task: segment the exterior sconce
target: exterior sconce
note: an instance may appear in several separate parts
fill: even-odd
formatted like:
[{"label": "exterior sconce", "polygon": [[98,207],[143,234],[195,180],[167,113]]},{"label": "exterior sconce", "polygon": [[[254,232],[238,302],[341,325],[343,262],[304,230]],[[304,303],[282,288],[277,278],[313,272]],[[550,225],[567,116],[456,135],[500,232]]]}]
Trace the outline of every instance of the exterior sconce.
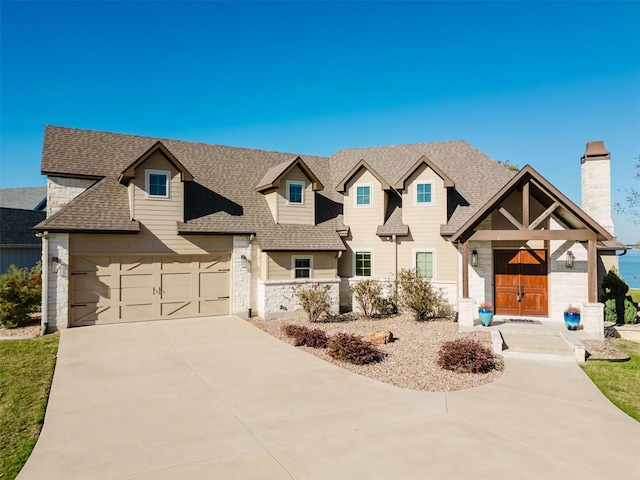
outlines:
[{"label": "exterior sconce", "polygon": [[61,264],[59,257],[52,257],[52,269],[53,273],[57,273],[59,271]]},{"label": "exterior sconce", "polygon": [[246,269],[248,264],[248,260],[246,256],[247,255],[243,255],[245,254],[241,255],[242,266]]},{"label": "exterior sconce", "polygon": [[573,253],[570,251],[568,251],[566,255],[566,268],[571,269],[574,267],[575,258]]},{"label": "exterior sconce", "polygon": [[478,267],[478,252],[475,250],[473,250],[471,256],[471,263],[474,268],[477,267]]}]

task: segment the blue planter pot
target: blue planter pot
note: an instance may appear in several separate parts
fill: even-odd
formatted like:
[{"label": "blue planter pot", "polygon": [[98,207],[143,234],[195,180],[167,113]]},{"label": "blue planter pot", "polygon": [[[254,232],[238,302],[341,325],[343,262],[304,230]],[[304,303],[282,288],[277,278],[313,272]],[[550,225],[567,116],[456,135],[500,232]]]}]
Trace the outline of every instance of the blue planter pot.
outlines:
[{"label": "blue planter pot", "polygon": [[564,318],[565,324],[568,329],[568,330],[576,331],[580,323],[580,313],[576,313],[566,312],[564,314]]},{"label": "blue planter pot", "polygon": [[490,310],[479,309],[479,316],[482,326],[488,326],[491,324],[493,317],[493,312]]}]

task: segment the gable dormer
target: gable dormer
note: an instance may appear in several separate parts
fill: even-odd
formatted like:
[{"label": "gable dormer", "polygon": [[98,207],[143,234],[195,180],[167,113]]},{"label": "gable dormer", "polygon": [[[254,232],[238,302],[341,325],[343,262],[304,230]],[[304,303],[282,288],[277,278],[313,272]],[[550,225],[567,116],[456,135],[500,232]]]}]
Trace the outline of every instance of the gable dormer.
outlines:
[{"label": "gable dormer", "polygon": [[434,207],[433,212],[429,215],[436,224],[446,223],[447,191],[455,187],[453,180],[428,158],[423,154],[393,186],[402,193],[403,217],[404,222],[410,224],[425,216],[424,207]]},{"label": "gable dormer", "polygon": [[263,194],[272,214],[274,221],[280,224],[294,224],[315,225],[315,191],[323,190],[324,186],[302,159],[300,156],[277,165],[268,170],[254,190]]},{"label": "gable dormer", "polygon": [[345,224],[350,225],[362,218],[373,225],[373,229],[384,223],[388,204],[388,196],[386,192],[391,190],[391,185],[374,169],[364,160],[360,160],[336,187],[336,190],[344,195],[344,218]]},{"label": "gable dormer", "polygon": [[184,182],[193,181],[193,176],[159,140],[148,150],[130,165],[120,174],[119,182],[129,187],[129,201],[131,218],[146,223],[145,220],[154,221],[160,218],[173,222],[184,221]]}]

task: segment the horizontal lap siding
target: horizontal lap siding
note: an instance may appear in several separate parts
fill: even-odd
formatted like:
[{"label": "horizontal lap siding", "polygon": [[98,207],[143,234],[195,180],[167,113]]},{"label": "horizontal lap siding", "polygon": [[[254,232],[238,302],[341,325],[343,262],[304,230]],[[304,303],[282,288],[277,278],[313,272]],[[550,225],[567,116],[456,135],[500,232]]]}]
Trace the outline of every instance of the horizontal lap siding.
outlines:
[{"label": "horizontal lap siding", "polygon": [[313,278],[322,279],[336,278],[336,254],[333,252],[307,252],[301,251],[299,252],[270,252],[266,253],[268,265],[267,279],[272,280],[290,280],[293,278],[292,265],[292,256],[309,257],[313,257]]},{"label": "horizontal lap siding", "polygon": [[[283,178],[277,191],[278,211],[278,223],[285,224],[302,224],[313,225],[315,221],[314,211],[314,204],[315,198],[311,183],[304,173],[297,167],[296,167]],[[287,180],[291,181],[304,182],[304,205],[289,205],[287,199]]]}]

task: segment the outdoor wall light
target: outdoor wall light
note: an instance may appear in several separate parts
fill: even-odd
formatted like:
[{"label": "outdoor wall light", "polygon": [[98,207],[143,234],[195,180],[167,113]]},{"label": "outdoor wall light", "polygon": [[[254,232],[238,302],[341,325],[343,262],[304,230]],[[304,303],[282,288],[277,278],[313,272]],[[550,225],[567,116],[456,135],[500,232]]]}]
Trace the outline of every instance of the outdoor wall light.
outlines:
[{"label": "outdoor wall light", "polygon": [[53,273],[57,273],[59,271],[61,264],[59,257],[52,257],[52,269]]},{"label": "outdoor wall light", "polygon": [[248,264],[248,260],[246,256],[243,254],[244,255],[241,255],[242,266],[246,269]]},{"label": "outdoor wall light", "polygon": [[478,252],[475,250],[473,250],[471,256],[471,263],[473,267],[478,267]]},{"label": "outdoor wall light", "polygon": [[574,267],[575,258],[573,253],[570,251],[568,251],[566,255],[566,268],[570,269]]}]

